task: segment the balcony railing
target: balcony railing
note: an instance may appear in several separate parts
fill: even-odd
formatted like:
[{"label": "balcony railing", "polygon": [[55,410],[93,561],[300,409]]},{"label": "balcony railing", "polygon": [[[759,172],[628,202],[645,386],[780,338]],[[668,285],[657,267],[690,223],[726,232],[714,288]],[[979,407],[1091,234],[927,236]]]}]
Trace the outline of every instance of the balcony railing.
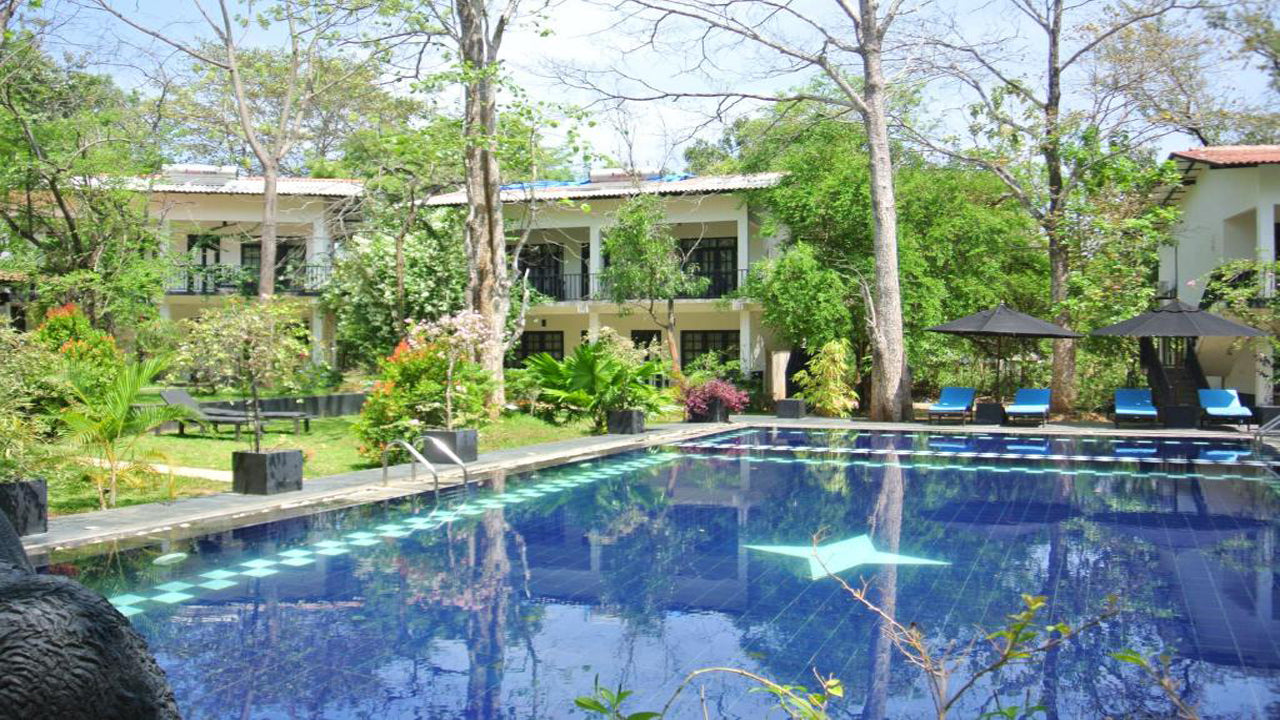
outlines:
[{"label": "balcony railing", "polygon": [[[570,301],[603,300],[610,298],[605,276],[601,274],[557,274],[533,276],[529,277],[530,286],[537,292],[553,301]],[[716,299],[721,298],[735,291],[746,278],[746,270],[730,270],[728,271],[706,272],[695,273],[707,280],[705,287],[701,292],[681,294],[680,299]]]},{"label": "balcony railing", "polygon": [[[256,294],[258,290],[259,270],[257,266],[223,265],[187,265],[175,268],[166,285],[166,293],[179,295]],[[332,268],[328,263],[312,263],[278,268],[276,274],[275,291],[282,294],[317,295],[324,289],[330,279]]]}]

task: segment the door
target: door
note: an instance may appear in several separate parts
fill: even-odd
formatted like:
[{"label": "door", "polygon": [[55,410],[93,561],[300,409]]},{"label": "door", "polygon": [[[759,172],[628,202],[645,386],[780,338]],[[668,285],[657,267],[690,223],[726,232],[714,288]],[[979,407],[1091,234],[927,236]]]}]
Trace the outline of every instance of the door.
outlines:
[{"label": "door", "polygon": [[210,234],[188,234],[187,239],[187,247],[188,261],[185,279],[185,291],[191,293],[211,293],[217,291],[221,261],[221,236]]},{"label": "door", "polygon": [[685,239],[680,242],[688,260],[686,265],[697,275],[708,279],[706,290],[696,296],[706,298],[719,298],[737,288],[737,238],[702,238],[700,239]]}]

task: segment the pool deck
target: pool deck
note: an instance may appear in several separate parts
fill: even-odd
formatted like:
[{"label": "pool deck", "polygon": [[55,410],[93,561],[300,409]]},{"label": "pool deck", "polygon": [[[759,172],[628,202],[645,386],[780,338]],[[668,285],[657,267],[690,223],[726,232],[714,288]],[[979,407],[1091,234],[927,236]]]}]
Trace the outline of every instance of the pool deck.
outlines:
[{"label": "pool deck", "polygon": [[[434,485],[429,473],[421,469],[414,480],[412,466],[406,464],[389,467],[385,483],[380,468],[305,480],[302,491],[270,496],[241,495],[228,492],[179,500],[171,503],[154,503],[50,518],[48,533],[22,538],[34,563],[42,565],[50,552],[117,540],[120,545],[151,544],[317,512],[321,510],[398,498],[432,490]],[[472,475],[513,472],[695,438],[732,429],[763,427],[958,433],[1008,433],[1038,435],[1114,435],[1132,437],[1186,436],[1239,440],[1252,437],[1242,429],[1204,430],[1129,427],[1118,429],[1104,423],[1050,423],[1040,427],[879,422],[822,418],[784,419],[761,415],[732,416],[730,424],[695,424],[677,423],[652,426],[645,434],[636,436],[607,435],[578,438],[486,453],[468,467]],[[462,472],[455,467],[439,468],[441,490],[462,485]]]}]

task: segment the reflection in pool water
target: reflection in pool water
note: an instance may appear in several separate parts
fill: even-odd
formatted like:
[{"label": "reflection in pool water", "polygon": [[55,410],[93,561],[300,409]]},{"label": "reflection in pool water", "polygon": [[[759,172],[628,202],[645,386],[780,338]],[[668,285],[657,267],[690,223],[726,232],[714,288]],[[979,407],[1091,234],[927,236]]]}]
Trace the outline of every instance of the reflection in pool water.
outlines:
[{"label": "reflection in pool water", "polygon": [[[1033,667],[1010,669],[980,687],[955,715],[966,718],[1032,696],[1062,718],[1168,714],[1159,690],[1109,654],[1123,648],[1172,654],[1172,672],[1207,717],[1261,717],[1280,706],[1280,604],[1275,576],[1277,487],[1259,465],[1189,463],[1204,447],[1186,439],[1158,463],[1006,457],[963,457],[936,446],[942,436],[761,430],[724,434],[698,447],[639,452],[496,479],[488,492],[451,498],[439,513],[428,496],[332,512],[128,551],[56,557],[51,571],[72,573],[109,596],[149,639],[173,685],[186,718],[573,718],[573,697],[589,693],[594,679],[636,690],[633,709],[658,709],[689,671],[717,664],[746,668],[783,682],[813,685],[813,670],[843,679],[847,693],[834,717],[923,717],[932,711],[920,674],[897,657],[871,616],[799,552],[820,532],[825,564],[852,584],[869,583],[874,600],[901,622],[917,622],[936,641],[970,642],[1020,608],[1020,592],[1049,596],[1045,621],[1075,622],[1100,613],[1110,592],[1121,595],[1126,611]],[[712,717],[765,717],[769,699],[727,676],[705,682]],[[692,694],[671,717],[702,717]],[[1108,440],[1103,458],[1139,442]],[[171,565],[153,561],[177,552],[189,556]],[[1209,450],[1247,452],[1219,442]],[[1045,435],[1038,441],[1059,449],[1059,440]],[[1041,446],[1024,437],[1002,442]]]}]

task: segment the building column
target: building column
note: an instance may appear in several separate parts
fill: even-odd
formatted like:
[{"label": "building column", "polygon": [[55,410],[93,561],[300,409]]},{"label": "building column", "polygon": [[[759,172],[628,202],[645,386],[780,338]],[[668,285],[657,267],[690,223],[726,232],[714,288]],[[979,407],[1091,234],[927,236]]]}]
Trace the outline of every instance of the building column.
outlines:
[{"label": "building column", "polygon": [[328,343],[326,317],[326,313],[319,303],[315,303],[311,308],[311,316],[310,321],[312,346],[311,351],[312,361],[316,363],[328,362]]},{"label": "building column", "polygon": [[749,266],[749,219],[748,210],[745,204],[739,210],[737,221],[737,264],[738,276],[735,287],[741,283]]},{"label": "building column", "polygon": [[322,213],[320,217],[313,220],[311,237],[309,238],[306,262],[310,264],[330,263],[330,244],[329,227],[326,214]]},{"label": "building column", "polygon": [[740,335],[739,339],[740,345],[740,361],[741,369],[744,374],[755,370],[754,355],[754,340],[751,328],[751,312],[742,308],[739,312]]},{"label": "building column", "polygon": [[[1268,265],[1276,262],[1275,247],[1276,242],[1275,233],[1276,216],[1273,195],[1266,192],[1260,187],[1259,202],[1256,208],[1256,256],[1258,261]],[[1255,364],[1256,373],[1255,390],[1258,405],[1270,405],[1273,393],[1270,340],[1266,338],[1260,338],[1254,341],[1257,349]],[[1275,293],[1275,273],[1266,271],[1263,280],[1262,296],[1268,298],[1273,297]]]},{"label": "building column", "polygon": [[596,297],[600,292],[600,280],[599,276],[603,268],[603,256],[601,238],[601,228],[599,224],[593,222],[588,228],[589,232],[589,240],[588,244],[589,260],[588,268],[589,275],[587,288],[591,298]]}]

